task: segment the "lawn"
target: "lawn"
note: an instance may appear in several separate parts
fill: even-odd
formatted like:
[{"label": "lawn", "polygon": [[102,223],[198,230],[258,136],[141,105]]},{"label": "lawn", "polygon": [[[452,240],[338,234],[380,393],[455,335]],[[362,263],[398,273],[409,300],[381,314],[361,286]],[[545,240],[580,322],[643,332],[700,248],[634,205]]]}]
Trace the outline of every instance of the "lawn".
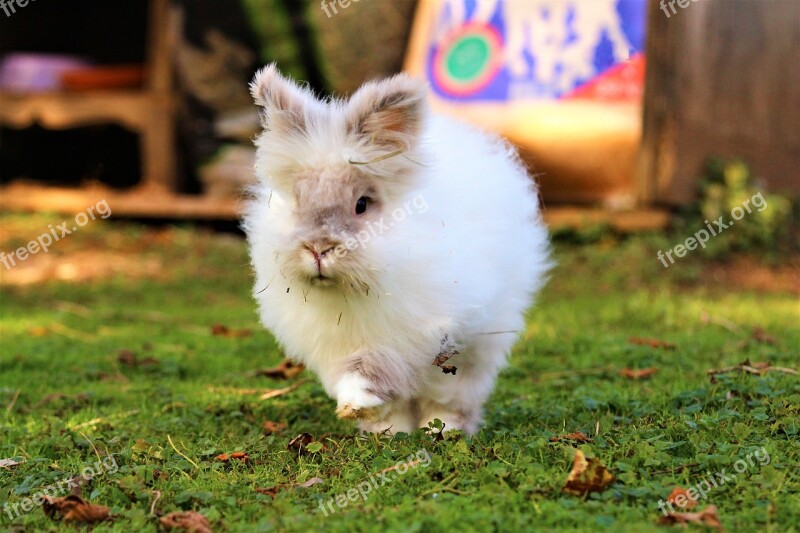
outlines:
[{"label": "lawn", "polygon": [[[0,530],[33,531],[71,529],[31,500],[46,487],[61,498],[73,490],[90,503],[109,507],[112,519],[94,525],[96,531],[158,531],[160,516],[189,509],[205,515],[214,531],[553,531],[562,530],[667,531],[659,505],[676,488],[709,487],[691,512],[714,506],[725,530],[800,531],[800,376],[773,367],[800,368],[800,307],[796,259],[765,266],[757,258],[732,255],[725,263],[705,262],[698,252],[665,269],[655,255],[680,240],[652,235],[621,237],[599,232],[591,244],[555,243],[556,267],[486,408],[486,426],[471,439],[455,431],[437,439],[422,431],[394,436],[359,435],[351,423],[336,419],[334,403],[307,371],[288,377],[263,375],[284,359],[276,342],[257,323],[245,244],[239,236],[188,226],[151,226],[97,220],[9,271],[1,266],[0,313],[0,507]],[[604,491],[575,496],[563,491],[577,449],[606,466],[616,478]],[[56,215],[4,215],[0,220],[0,250],[21,246],[63,217]],[[64,484],[88,469],[95,478],[75,488]],[[706,372],[747,362],[752,372],[736,369],[712,376]],[[639,379],[624,376],[622,370],[658,369]],[[588,439],[561,437],[579,431]]]}]

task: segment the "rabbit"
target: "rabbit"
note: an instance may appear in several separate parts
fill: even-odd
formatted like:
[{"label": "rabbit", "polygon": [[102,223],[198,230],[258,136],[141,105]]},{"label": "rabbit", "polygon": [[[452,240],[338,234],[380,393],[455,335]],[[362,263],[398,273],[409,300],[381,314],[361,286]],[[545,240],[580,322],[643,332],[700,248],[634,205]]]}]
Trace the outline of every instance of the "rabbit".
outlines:
[{"label": "rabbit", "polygon": [[284,78],[273,63],[257,72],[249,88],[260,111],[263,131],[256,139],[255,184],[242,219],[255,275],[254,293],[263,325],[273,333],[289,358],[302,362],[318,376],[327,394],[336,400],[338,418],[360,421],[360,429],[370,432],[409,433],[439,418],[446,429],[474,434],[482,423],[482,409],[516,339],[525,327],[524,315],[552,266],[548,233],[539,210],[537,189],[513,147],[499,138],[428,110],[425,84],[405,74],[366,83],[347,100],[318,100],[309,89]]}]

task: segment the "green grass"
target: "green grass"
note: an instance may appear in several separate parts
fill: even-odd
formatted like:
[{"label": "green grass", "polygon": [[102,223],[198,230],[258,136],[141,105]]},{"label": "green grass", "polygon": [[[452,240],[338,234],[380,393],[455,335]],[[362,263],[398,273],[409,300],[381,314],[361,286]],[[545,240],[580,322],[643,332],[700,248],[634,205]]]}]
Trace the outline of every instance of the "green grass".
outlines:
[{"label": "green grass", "polygon": [[[150,278],[116,275],[89,282],[54,281],[21,286],[4,284],[0,290],[0,458],[14,458],[22,463],[0,471],[0,503],[19,504],[42,488],[75,475],[107,453],[113,453],[119,470],[102,474],[82,490],[87,500],[110,507],[115,520],[95,526],[97,531],[156,531],[156,516],[189,508],[203,513],[218,531],[520,531],[593,530],[640,531],[660,529],[658,503],[677,485],[687,488],[724,469],[730,476],[737,461],[762,448],[770,455],[768,464],[755,463],[701,500],[698,508],[716,504],[722,524],[731,531],[798,531],[800,520],[800,376],[774,372],[759,376],[742,373],[723,374],[712,383],[705,371],[750,360],[797,368],[800,350],[800,305],[797,294],[781,289],[764,292],[741,289],[712,277],[709,266],[690,256],[666,270],[655,260],[655,250],[672,246],[663,237],[607,238],[588,246],[557,245],[558,265],[486,407],[486,426],[472,439],[455,432],[437,442],[422,432],[392,437],[359,436],[353,426],[334,417],[334,403],[310,375],[284,380],[252,376],[253,371],[277,364],[283,358],[272,337],[257,324],[244,242],[184,227],[160,230],[128,224],[96,222],[57,244],[47,257],[61,261],[83,252],[125,253],[135,265],[151,264]],[[580,430],[594,439],[579,447],[608,466],[618,478],[606,491],[579,498],[561,492],[573,460],[574,446],[550,437]],[[424,449],[432,457],[429,465],[420,464],[356,501],[325,517],[319,506]],[[41,232],[57,216],[5,216],[0,220],[7,230],[0,249],[9,250]],[[12,521],[0,507],[0,528],[34,531],[67,529],[36,508]],[[279,389],[304,378],[309,380],[288,394],[266,400],[234,389]],[[306,431],[323,444],[302,455],[286,447],[292,438]],[[120,349],[156,359],[159,363],[131,368],[118,362]],[[212,324],[253,329],[253,336],[232,338],[211,335]],[[660,369],[650,380],[633,381],[618,375],[621,367]],[[630,344],[629,337],[653,337],[676,344],[674,351]],[[317,476],[325,483],[281,490],[274,498],[254,488],[300,483]],[[248,452],[249,463],[215,461],[220,452]],[[263,421],[285,422],[289,428],[278,434],[264,435]],[[777,340],[759,343],[750,333],[760,326]]]}]

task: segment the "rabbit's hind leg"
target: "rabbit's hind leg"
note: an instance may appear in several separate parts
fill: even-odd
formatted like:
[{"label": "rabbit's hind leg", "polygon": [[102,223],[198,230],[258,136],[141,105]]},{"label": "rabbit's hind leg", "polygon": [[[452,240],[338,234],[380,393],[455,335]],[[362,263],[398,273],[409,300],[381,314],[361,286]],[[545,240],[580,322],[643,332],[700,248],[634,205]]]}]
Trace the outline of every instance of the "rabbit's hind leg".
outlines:
[{"label": "rabbit's hind leg", "polygon": [[515,336],[505,335],[489,335],[480,337],[469,346],[462,349],[460,354],[454,356],[447,362],[456,368],[455,375],[443,373],[440,368],[432,367],[429,371],[434,372],[419,400],[420,416],[417,424],[421,427],[426,427],[428,423],[438,418],[445,424],[445,431],[459,429],[471,435],[475,433],[481,425],[483,405],[493,390],[498,373],[503,366]]},{"label": "rabbit's hind leg", "polygon": [[410,433],[417,428],[418,410],[415,400],[398,400],[388,404],[381,414],[378,420],[360,421],[360,427],[362,431],[381,434],[382,433],[394,435],[401,432],[406,433]]}]

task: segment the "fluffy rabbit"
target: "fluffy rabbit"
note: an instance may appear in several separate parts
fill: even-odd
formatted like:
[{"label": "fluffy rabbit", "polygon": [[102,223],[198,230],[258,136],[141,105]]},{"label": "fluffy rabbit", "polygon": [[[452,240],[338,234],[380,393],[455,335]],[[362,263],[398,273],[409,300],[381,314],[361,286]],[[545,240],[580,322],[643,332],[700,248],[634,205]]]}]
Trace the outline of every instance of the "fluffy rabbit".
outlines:
[{"label": "fluffy rabbit", "polygon": [[524,316],[550,265],[547,232],[539,214],[536,188],[511,145],[464,124],[428,112],[423,84],[403,74],[362,86],[349,100],[319,101],[309,90],[283,78],[273,64],[257,72],[250,89],[257,105],[262,107],[263,133],[257,138],[256,185],[244,222],[256,277],[254,291],[263,324],[274,334],[290,358],[301,361],[319,377],[328,394],[336,399],[338,417],[359,420],[364,431],[410,432],[439,417],[447,428],[474,433],[480,424],[482,408],[514,342],[525,326]]}]

